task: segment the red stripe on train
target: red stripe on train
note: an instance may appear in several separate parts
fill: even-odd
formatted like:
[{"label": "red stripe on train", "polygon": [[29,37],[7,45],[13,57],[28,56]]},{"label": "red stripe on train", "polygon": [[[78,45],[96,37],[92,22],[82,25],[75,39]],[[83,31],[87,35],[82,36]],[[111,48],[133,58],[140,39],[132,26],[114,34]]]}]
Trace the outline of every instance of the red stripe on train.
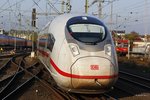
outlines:
[{"label": "red stripe on train", "polygon": [[112,75],[98,76],[84,76],[78,75],[67,73],[59,69],[59,68],[50,57],[50,63],[58,73],[66,77],[76,78],[83,79],[107,79],[114,78],[118,76],[116,73],[116,75]]},{"label": "red stripe on train", "polygon": [[[50,63],[57,72],[61,75],[67,77],[75,78],[84,79],[109,79],[113,78],[118,77],[118,74],[111,75],[97,76],[89,76],[77,75],[65,72],[60,69],[59,68],[50,57]],[[49,57],[48,53],[42,50],[39,50],[40,54],[41,52],[43,56]]]}]

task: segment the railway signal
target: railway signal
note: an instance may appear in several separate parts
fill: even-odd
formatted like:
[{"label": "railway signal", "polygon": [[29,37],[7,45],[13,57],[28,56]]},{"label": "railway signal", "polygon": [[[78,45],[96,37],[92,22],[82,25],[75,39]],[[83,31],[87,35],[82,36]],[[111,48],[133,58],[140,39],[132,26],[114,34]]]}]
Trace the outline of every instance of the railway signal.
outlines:
[{"label": "railway signal", "polygon": [[[33,8],[32,13],[32,20],[31,24],[33,28],[34,31],[36,27],[36,8]],[[34,57],[35,55],[34,48],[35,50],[35,39],[36,41],[35,37],[35,33],[33,31],[32,36],[32,48],[31,57]]]},{"label": "railway signal", "polygon": [[33,8],[32,13],[32,24],[31,22],[32,27],[36,27],[36,10],[37,9]]}]

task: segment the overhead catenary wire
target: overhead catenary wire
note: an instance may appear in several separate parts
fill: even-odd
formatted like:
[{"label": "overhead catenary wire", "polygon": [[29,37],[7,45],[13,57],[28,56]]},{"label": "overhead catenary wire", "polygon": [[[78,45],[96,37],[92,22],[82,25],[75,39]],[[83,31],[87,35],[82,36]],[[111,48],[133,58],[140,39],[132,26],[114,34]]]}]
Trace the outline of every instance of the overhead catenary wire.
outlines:
[{"label": "overhead catenary wire", "polygon": [[[140,2],[135,2],[131,4],[127,3],[129,4],[124,6],[122,5],[118,5],[118,2],[117,4],[113,4],[116,6],[118,6],[113,9],[118,12],[122,12],[124,9],[129,10],[134,9],[132,8],[136,8],[136,6],[137,6],[143,2],[144,1],[138,1]],[[120,2],[124,0],[119,0]],[[121,8],[123,9],[120,9]]]},{"label": "overhead catenary wire", "polygon": [[[17,12],[14,12],[11,5],[9,0],[7,0],[9,5],[9,9],[10,8],[12,13],[14,14],[15,18],[19,18],[18,17],[16,13]],[[17,20],[19,19],[15,19]],[[17,3],[16,2],[16,4],[17,4]],[[16,6],[16,5],[15,4],[15,6]],[[9,13],[10,13],[10,12],[9,11]],[[11,21],[10,22],[11,24]]]},{"label": "overhead catenary wire", "polygon": [[[102,9],[106,8],[108,6],[112,3],[118,0],[106,1],[105,0],[103,1],[103,4],[105,4],[105,5],[102,6]],[[93,6],[94,4],[96,4],[99,0],[96,0],[94,1],[90,4],[89,7]],[[94,12],[98,12],[98,10],[95,11]],[[105,3],[106,3],[106,4]]]},{"label": "overhead catenary wire", "polygon": [[0,5],[1,10],[8,2],[8,0],[3,4],[2,5],[1,7]]},{"label": "overhead catenary wire", "polygon": [[[13,20],[14,18],[14,20],[10,22],[6,22],[8,23],[12,23],[16,25],[9,24],[12,26],[18,26],[19,24],[18,23],[18,16],[20,12],[22,18],[23,15],[21,14],[27,13],[31,13],[31,7],[30,10],[25,10],[17,9],[19,10],[15,9],[14,11],[15,6],[17,8],[16,6],[19,5],[21,5],[22,2],[26,0],[14,0],[17,2],[10,2],[10,0],[7,0],[7,2],[5,2],[1,5],[0,12],[1,13],[5,13],[7,10],[7,12],[11,12],[12,13],[11,17],[15,16],[14,17]],[[41,14],[44,12],[43,7],[42,9],[40,4],[39,6],[40,1],[43,1],[41,0],[32,0],[34,4],[32,5],[32,9],[35,5],[36,6],[42,11]],[[50,1],[49,3],[49,7],[53,9],[57,14],[60,14],[59,10],[54,6],[54,3],[52,4]],[[57,4],[59,0],[57,0],[56,2],[55,0],[55,4]],[[7,16],[6,18],[7,15],[6,15],[4,20],[6,20]],[[23,25],[21,25],[19,26],[23,27]],[[46,0],[44,1],[48,2]],[[5,7],[5,8],[2,7],[6,6]],[[21,19],[22,21],[24,20],[22,19]],[[29,26],[29,23],[28,24]]]},{"label": "overhead catenary wire", "polygon": [[[143,15],[145,11],[144,6],[145,8],[145,6],[144,2],[140,1],[140,3],[138,2],[139,3],[135,2],[134,4],[129,4],[134,6],[132,6],[126,7],[122,9],[121,9],[117,6],[114,11],[113,16],[119,15],[122,17],[118,18],[123,21],[121,22],[117,22],[121,24],[117,25],[119,26],[118,28],[122,27],[120,26],[132,25],[136,24],[136,25],[140,23],[144,24],[145,23],[147,22],[148,23],[150,19],[148,15],[150,14],[148,13],[147,12],[147,16],[143,16]],[[147,2],[147,8],[150,8],[150,2]],[[114,23],[116,18],[114,20],[113,18],[113,23]],[[143,22],[143,18],[145,21],[146,22]],[[118,9],[120,10],[116,10],[116,8]],[[128,18],[129,16],[129,20]]]},{"label": "overhead catenary wire", "polygon": [[[145,4],[144,4],[143,0],[142,1],[136,2],[123,7],[124,8],[120,7],[117,6],[120,6],[116,4],[117,7],[114,7],[114,11],[116,11],[113,13],[117,13],[121,15],[126,14],[132,12],[134,13],[135,12],[141,13],[144,12],[144,8]],[[147,2],[147,6],[148,4],[149,6],[150,2]],[[149,9],[150,7],[150,6],[148,7]],[[120,9],[121,8],[123,9]]]},{"label": "overhead catenary wire", "polygon": [[[11,5],[9,5],[9,8],[8,6],[5,10],[4,8],[1,12],[0,10],[0,14],[1,13],[10,8],[16,6],[16,5],[21,3],[25,1],[26,0],[21,0]],[[10,0],[8,0],[8,1],[9,1]]]},{"label": "overhead catenary wire", "polygon": [[[39,13],[40,10],[40,14],[38,15],[42,15],[42,13],[43,13],[50,18],[48,20],[52,17],[49,16],[53,15],[51,13],[61,14],[59,10],[62,7],[60,7],[56,4],[61,4],[61,0],[25,0],[0,0],[3,1],[0,5],[0,14],[3,15],[9,12],[13,13],[12,16],[14,19],[13,21],[18,23],[18,17],[19,11],[21,14],[23,18],[23,16],[25,17],[21,20],[24,21],[29,19],[26,19],[28,18],[24,19],[28,12],[28,15],[30,19],[31,13],[31,8],[36,8]],[[112,13],[113,19],[113,24],[115,27],[116,20],[116,16],[118,15],[122,17],[118,17],[118,25],[119,25],[123,22],[124,25],[129,25],[127,24],[133,25],[141,23],[145,23],[143,21],[144,18],[146,24],[147,23],[148,23],[150,19],[149,17],[150,13],[148,11],[147,16],[143,16],[145,10],[144,8],[144,4],[143,0],[138,0],[134,2],[132,2],[127,5],[118,5],[124,0],[112,0],[114,6],[113,7],[113,15]],[[107,2],[111,0],[103,0],[106,1],[102,4],[103,12],[103,19],[107,24],[107,21],[109,21],[110,14],[110,10],[109,12],[111,2]],[[21,5],[22,8],[23,8],[22,5],[26,3],[27,2],[31,2],[29,6],[24,9],[18,9],[17,9],[16,5]],[[43,2],[47,3],[47,6],[49,10],[45,11],[45,10],[43,7]],[[92,6],[94,8],[89,9],[89,11],[96,11],[97,13],[96,7],[97,3]],[[8,21],[8,16],[9,15],[5,15],[2,20],[6,20],[7,22],[4,23],[7,23]],[[148,0],[147,1],[147,9],[150,9],[150,1]],[[41,21],[42,17],[38,16],[38,21]],[[94,0],[89,0],[89,2],[93,2]],[[95,0],[95,1],[99,1],[100,0]],[[43,23],[41,24],[41,23],[39,24],[44,25]],[[9,1],[9,5],[8,3],[7,1]],[[126,19],[128,19],[128,20],[124,21]],[[15,26],[17,25],[12,25]],[[130,0],[132,1],[134,0]],[[130,17],[129,19],[128,18],[129,17]]]},{"label": "overhead catenary wire", "polygon": [[38,2],[37,2],[34,0],[32,0],[37,7],[42,11],[44,12],[44,10],[39,6],[39,2],[42,0],[38,0]]},{"label": "overhead catenary wire", "polygon": [[60,11],[49,1],[51,0],[47,0],[48,5],[58,14],[60,14]]}]

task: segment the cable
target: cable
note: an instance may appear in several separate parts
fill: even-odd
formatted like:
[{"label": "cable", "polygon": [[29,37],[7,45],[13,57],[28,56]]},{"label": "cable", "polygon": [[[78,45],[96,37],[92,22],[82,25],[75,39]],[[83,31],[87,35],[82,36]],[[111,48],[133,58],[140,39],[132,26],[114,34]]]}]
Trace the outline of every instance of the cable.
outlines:
[{"label": "cable", "polygon": [[54,5],[48,0],[47,0],[48,4],[56,13],[60,14],[60,13]]},{"label": "cable", "polygon": [[[139,1],[141,2],[137,2],[133,4],[132,3],[129,7],[129,5],[125,7],[126,10],[127,11],[132,11],[130,12],[134,11],[138,11],[139,13],[139,9],[140,11],[143,6],[143,9],[145,5],[143,1]],[[118,8],[113,10],[118,12],[116,13],[120,13],[119,14],[124,12],[125,10],[123,12],[122,9],[119,9],[121,8],[117,6],[117,7]],[[147,4],[148,6],[150,3],[149,1]]]},{"label": "cable", "polygon": [[[8,9],[9,8],[10,8],[17,5],[18,4],[26,0],[21,0],[17,2],[12,5],[8,5],[10,6],[0,12],[1,13]],[[8,0],[8,1],[9,1],[10,0]]]},{"label": "cable", "polygon": [[0,7],[1,8],[3,8],[8,2],[8,0]]},{"label": "cable", "polygon": [[44,13],[44,11],[38,4],[41,0],[40,0],[37,2],[36,2],[33,0],[31,1],[33,1],[36,6],[37,4],[37,7],[39,7]]}]

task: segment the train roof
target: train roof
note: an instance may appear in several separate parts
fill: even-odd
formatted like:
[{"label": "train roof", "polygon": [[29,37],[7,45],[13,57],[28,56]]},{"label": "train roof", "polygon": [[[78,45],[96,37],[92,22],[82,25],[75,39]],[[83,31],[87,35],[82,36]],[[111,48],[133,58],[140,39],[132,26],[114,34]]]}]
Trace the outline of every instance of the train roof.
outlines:
[{"label": "train roof", "polygon": [[12,39],[21,40],[25,40],[27,39],[17,37],[5,35],[4,34],[0,34],[0,38],[5,38]]},{"label": "train roof", "polygon": [[[46,29],[48,27],[49,27],[50,24],[56,21],[57,22],[66,23],[67,23],[67,22],[70,18],[77,17],[90,17],[94,18],[98,20],[101,20],[96,17],[91,15],[85,14],[63,14],[61,15],[60,15],[56,17],[52,20],[49,21],[42,30],[42,31]],[[57,24],[58,24],[59,23],[57,23]],[[103,24],[103,23],[102,22],[102,24]]]},{"label": "train roof", "polygon": [[[75,21],[77,19],[80,19],[82,16],[84,20],[84,17],[86,20],[86,17],[92,18],[97,20],[101,20],[100,19],[94,16],[86,14],[63,14],[59,16],[58,15],[55,19],[54,17],[54,22],[56,20],[60,20],[60,21],[65,23],[70,19],[74,17],[76,17]],[[90,20],[91,20],[91,19],[90,18]],[[52,22],[53,22],[53,21],[52,20]]]},{"label": "train roof", "polygon": [[0,38],[5,38],[9,37],[9,36],[2,34],[0,34]]},{"label": "train roof", "polygon": [[119,39],[121,40],[116,40],[117,42],[122,43],[128,43],[128,40],[123,40]]},{"label": "train roof", "polygon": [[98,24],[104,26],[106,28],[105,24],[99,19],[96,17],[91,15],[85,14],[63,14],[61,15],[60,15],[56,17],[45,26],[40,32],[39,36],[45,34],[53,33],[54,35],[56,34],[58,35],[59,33],[59,36],[64,36],[64,31],[67,25],[75,24],[77,23],[79,24],[83,22],[83,23]]}]

